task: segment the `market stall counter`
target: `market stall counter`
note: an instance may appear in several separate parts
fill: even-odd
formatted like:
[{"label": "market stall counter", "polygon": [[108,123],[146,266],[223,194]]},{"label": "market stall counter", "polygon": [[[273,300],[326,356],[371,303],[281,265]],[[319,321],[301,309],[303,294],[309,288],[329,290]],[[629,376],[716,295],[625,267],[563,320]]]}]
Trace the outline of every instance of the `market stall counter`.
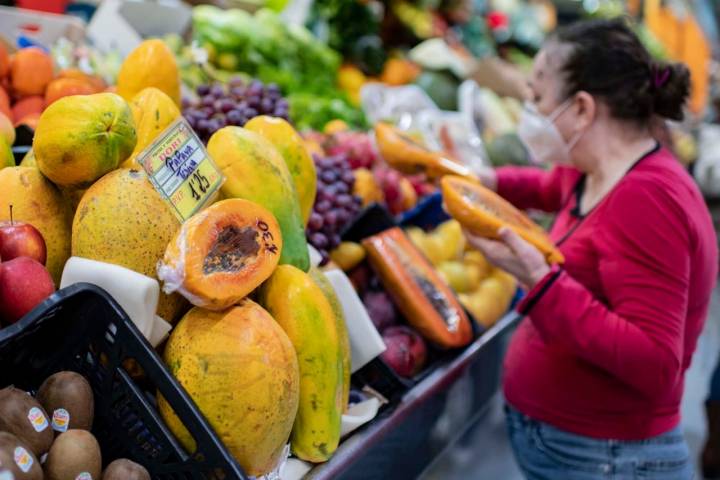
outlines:
[{"label": "market stall counter", "polygon": [[314,468],[304,478],[313,480],[338,479],[346,480],[355,479],[368,480],[394,478],[416,478],[439,456],[461,438],[463,433],[481,419],[491,399],[498,390],[502,358],[507,340],[522,317],[513,311],[505,316],[470,345],[463,353],[441,365],[405,394],[397,407],[385,411],[377,418],[342,443],[330,461]]}]

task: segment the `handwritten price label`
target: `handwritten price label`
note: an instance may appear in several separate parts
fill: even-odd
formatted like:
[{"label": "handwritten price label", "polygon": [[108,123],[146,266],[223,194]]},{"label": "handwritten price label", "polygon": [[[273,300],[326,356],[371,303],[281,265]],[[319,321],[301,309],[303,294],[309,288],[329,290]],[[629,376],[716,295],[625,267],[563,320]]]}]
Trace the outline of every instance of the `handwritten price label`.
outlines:
[{"label": "handwritten price label", "polygon": [[139,163],[143,166],[155,188],[172,207],[177,217],[183,222],[202,208],[216,193],[224,181],[224,176],[209,156],[202,143],[182,117],[167,128],[139,157]]}]

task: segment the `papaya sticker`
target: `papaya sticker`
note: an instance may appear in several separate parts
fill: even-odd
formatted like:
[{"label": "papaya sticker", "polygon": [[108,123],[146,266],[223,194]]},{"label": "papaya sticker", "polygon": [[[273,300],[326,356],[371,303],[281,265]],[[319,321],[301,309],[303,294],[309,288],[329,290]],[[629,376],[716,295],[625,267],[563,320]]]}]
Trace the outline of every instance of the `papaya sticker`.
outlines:
[{"label": "papaya sticker", "polygon": [[66,432],[68,429],[70,419],[70,415],[68,411],[64,409],[60,408],[53,411],[52,426],[53,430],[62,433]]},{"label": "papaya sticker", "polygon": [[28,413],[28,418],[31,424],[36,432],[41,432],[48,428],[49,424],[47,419],[44,413],[40,409],[36,407],[32,407]]},{"label": "papaya sticker", "polygon": [[19,446],[15,448],[13,457],[15,463],[22,472],[25,473],[29,472],[33,465],[33,460],[30,454],[22,447]]},{"label": "papaya sticker", "polygon": [[181,116],[161,133],[155,141],[138,156],[138,161],[146,172],[153,186],[168,203],[179,220],[183,222],[200,210],[214,198],[225,179],[222,173],[208,154],[203,144],[186,121]]}]

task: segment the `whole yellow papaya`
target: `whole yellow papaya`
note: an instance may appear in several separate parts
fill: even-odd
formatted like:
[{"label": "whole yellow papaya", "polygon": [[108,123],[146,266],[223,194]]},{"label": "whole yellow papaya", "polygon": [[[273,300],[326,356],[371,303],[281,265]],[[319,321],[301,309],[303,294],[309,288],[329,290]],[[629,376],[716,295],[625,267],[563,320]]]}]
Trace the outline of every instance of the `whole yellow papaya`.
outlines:
[{"label": "whole yellow papaya", "polygon": [[[249,476],[259,476],[269,473],[277,466],[289,437],[298,408],[299,374],[295,351],[287,335],[264,309],[247,299],[225,311],[214,312],[195,307],[187,313],[172,332],[164,352],[164,359],[172,373],[192,398],[230,452]],[[190,453],[196,450],[195,441],[164,398],[158,394],[159,411],[170,429]]]},{"label": "whole yellow papaya", "polygon": [[343,363],[335,313],[323,292],[309,275],[290,265],[280,265],[260,290],[260,302],[271,314],[287,334],[295,348],[300,372],[300,396],[298,410],[291,436],[291,449],[298,458],[315,463],[327,461],[337,448],[340,438],[341,418],[343,410]]},{"label": "whole yellow papaya", "polygon": [[283,159],[275,147],[261,135],[240,127],[229,126],[218,130],[209,140],[207,150],[227,179],[220,190],[226,198],[240,198],[260,204],[270,211],[276,218],[281,228],[283,244],[280,260],[280,264],[290,264],[304,271],[309,269],[310,263],[303,222],[297,197],[290,173]]},{"label": "whole yellow papaya", "polygon": [[[90,187],[83,196],[77,208],[72,225],[72,255],[119,265],[150,277],[157,279],[156,267],[164,255],[167,245],[181,226],[169,207],[153,187],[144,172],[130,169],[118,169],[106,175]],[[161,292],[158,304],[158,315],[169,322],[174,322],[187,308],[187,303],[183,297],[176,293],[169,295]]]},{"label": "whole yellow papaya", "polygon": [[129,106],[120,96],[112,93],[91,94],[64,97],[56,101],[45,110],[40,117],[33,141],[33,149],[38,167],[45,176],[58,186],[77,188],[87,187],[100,177],[117,168],[132,152],[136,143],[136,134]]},{"label": "whole yellow papaya", "polygon": [[64,200],[59,190],[40,173],[37,168],[17,166],[0,169],[0,221],[10,220],[10,205],[13,205],[13,220],[29,223],[39,230],[45,240],[47,251],[46,265],[55,283],[59,285],[63,268],[70,255],[72,214],[68,205]]},{"label": "whole yellow papaya", "polygon": [[129,54],[121,66],[117,80],[117,93],[129,102],[141,91],[148,87],[155,87],[166,93],[179,107],[181,101],[180,74],[175,56],[168,46],[160,39],[150,39],[144,41]]},{"label": "whole yellow papaya", "polygon": [[313,160],[301,136],[288,122],[281,118],[267,116],[263,115],[255,117],[245,124],[244,128],[260,134],[272,143],[282,156],[286,163],[294,182],[300,204],[302,217],[306,226],[315,200],[317,185],[317,174]]},{"label": "whole yellow papaya", "polygon": [[154,87],[149,87],[140,91],[129,103],[136,129],[137,141],[135,148],[129,158],[123,163],[122,168],[134,168],[137,164],[137,156],[145,149],[173,122],[181,116],[181,112],[170,97],[162,91]]},{"label": "whole yellow papaya", "polygon": [[351,350],[348,330],[342,306],[332,285],[322,270],[313,266],[309,272],[310,275],[321,290],[330,303],[335,317],[339,341],[341,359],[343,371],[342,380],[343,380],[342,389],[342,412],[346,412],[348,407],[351,375]]}]

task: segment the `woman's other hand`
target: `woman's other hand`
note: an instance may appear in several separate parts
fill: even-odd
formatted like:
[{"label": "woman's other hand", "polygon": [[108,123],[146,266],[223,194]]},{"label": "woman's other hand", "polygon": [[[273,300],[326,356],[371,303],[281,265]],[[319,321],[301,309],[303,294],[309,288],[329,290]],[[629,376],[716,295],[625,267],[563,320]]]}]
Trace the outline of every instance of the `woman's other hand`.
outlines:
[{"label": "woman's other hand", "polygon": [[515,276],[525,288],[531,289],[536,285],[550,272],[550,268],[547,264],[544,255],[535,247],[523,239],[508,227],[502,227],[498,232],[501,240],[493,240],[476,236],[466,230],[464,232],[470,244],[484,255],[490,263]]}]

